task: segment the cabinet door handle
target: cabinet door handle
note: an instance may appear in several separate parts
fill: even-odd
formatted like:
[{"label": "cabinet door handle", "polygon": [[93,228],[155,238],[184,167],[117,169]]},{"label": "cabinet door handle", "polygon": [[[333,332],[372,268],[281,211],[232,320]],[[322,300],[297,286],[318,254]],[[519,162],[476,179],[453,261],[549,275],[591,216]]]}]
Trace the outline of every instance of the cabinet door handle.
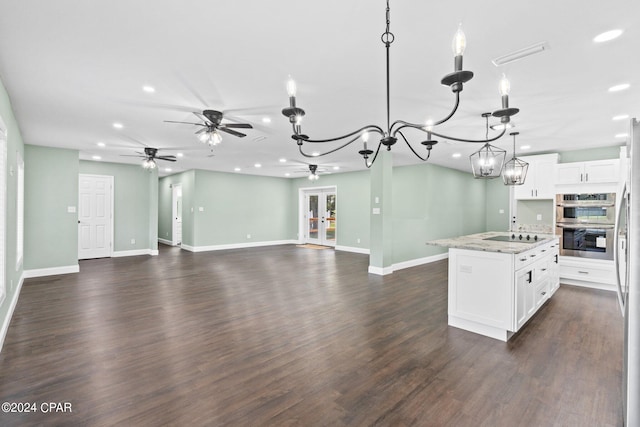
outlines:
[{"label": "cabinet door handle", "polygon": [[535,191],[535,195],[537,198],[538,193],[537,188]]},{"label": "cabinet door handle", "polygon": [[543,291],[541,294],[543,296],[547,295],[545,294],[547,293]]},{"label": "cabinet door handle", "polygon": [[585,176],[585,181],[588,182],[588,173],[586,173]]},{"label": "cabinet door handle", "polygon": [[558,256],[556,253],[555,258],[555,263],[558,264]]},{"label": "cabinet door handle", "polygon": [[583,179],[583,175],[581,172],[580,176],[580,180],[582,183]]},{"label": "cabinet door handle", "polygon": [[587,274],[588,276],[589,272],[587,271],[578,271],[578,273],[583,274]]},{"label": "cabinet door handle", "polygon": [[543,272],[547,270],[548,269],[544,268],[540,270],[544,271]]},{"label": "cabinet door handle", "polygon": [[532,271],[530,271],[526,274],[528,274],[528,278],[527,281],[530,285],[532,282]]}]

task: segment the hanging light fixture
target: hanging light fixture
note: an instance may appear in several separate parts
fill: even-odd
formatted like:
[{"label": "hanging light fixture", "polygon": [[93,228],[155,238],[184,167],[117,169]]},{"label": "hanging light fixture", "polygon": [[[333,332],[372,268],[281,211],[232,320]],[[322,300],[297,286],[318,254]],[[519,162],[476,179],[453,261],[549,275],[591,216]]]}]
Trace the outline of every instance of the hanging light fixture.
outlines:
[{"label": "hanging light fixture", "polygon": [[147,170],[152,170],[156,168],[157,166],[153,158],[145,158],[142,163],[142,167]]},{"label": "hanging light fixture", "polygon": [[317,175],[317,165],[313,164],[309,165],[310,174],[308,175],[308,179],[311,181],[315,181],[319,179],[319,175]]},{"label": "hanging light fixture", "polygon": [[201,142],[209,145],[210,146],[214,146],[220,144],[222,140],[222,138],[219,133],[216,129],[211,128],[206,131],[201,133],[198,137]]},{"label": "hanging light fixture", "polygon": [[[478,151],[470,155],[470,161],[474,178],[487,178],[491,179],[500,176],[506,154],[506,151],[499,148],[488,143],[484,143],[486,144]],[[482,116],[486,121],[486,139],[488,139],[488,117],[492,115],[492,113],[483,113]]]},{"label": "hanging light fixture", "polygon": [[[391,123],[390,116],[390,47],[396,37],[390,31],[390,13],[389,0],[386,1],[386,28],[381,38],[386,50],[386,127],[375,125],[367,125],[345,135],[326,139],[313,139],[302,132],[301,121],[306,112],[296,104],[296,96],[297,88],[295,82],[290,76],[286,86],[290,105],[282,110],[283,115],[287,117],[293,128],[292,138],[296,141],[301,154],[306,157],[315,157],[327,155],[342,149],[361,139],[364,147],[357,152],[363,157],[367,169],[374,163],[382,146],[389,150],[401,137],[413,154],[422,161],[427,161],[434,146],[438,142],[433,136],[455,141],[473,143],[484,143],[487,152],[495,148],[488,144],[498,139],[504,135],[511,116],[517,114],[520,110],[509,106],[509,95],[510,85],[504,74],[499,86],[501,98],[501,108],[487,115],[487,132],[485,139],[479,140],[450,136],[434,131],[434,128],[446,122],[453,117],[459,107],[460,99],[460,93],[463,89],[463,85],[473,77],[473,72],[463,69],[463,54],[466,47],[466,38],[460,25],[452,41],[452,48],[454,55],[454,71],[441,79],[441,84],[449,87],[455,96],[454,106],[444,118],[432,122],[427,125],[410,123],[403,120],[397,120]],[[412,145],[404,134],[404,129],[414,129],[427,133],[427,139],[421,142],[427,152],[420,154]],[[488,137],[488,116],[500,118],[500,122],[504,125],[499,134],[491,138]],[[322,153],[316,152],[309,154],[303,150],[304,143],[319,144],[336,144]],[[378,134],[380,138],[374,151],[368,144],[370,137],[372,133]],[[502,164],[492,166],[499,176]],[[488,174],[479,174],[483,177],[494,177],[492,172]],[[487,165],[485,172],[489,170]]]},{"label": "hanging light fixture", "polygon": [[502,177],[505,185],[524,185],[529,164],[521,159],[516,158],[516,153],[515,149],[516,141],[516,137],[520,132],[513,132],[509,134],[513,137],[513,158],[505,163],[503,169]]}]

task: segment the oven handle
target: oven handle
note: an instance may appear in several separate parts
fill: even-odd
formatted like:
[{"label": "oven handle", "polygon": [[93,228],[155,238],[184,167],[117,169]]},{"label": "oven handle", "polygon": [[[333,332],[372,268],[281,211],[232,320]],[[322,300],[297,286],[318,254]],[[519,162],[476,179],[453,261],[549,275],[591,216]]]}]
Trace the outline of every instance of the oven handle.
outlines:
[{"label": "oven handle", "polygon": [[557,203],[556,206],[563,207],[614,207],[616,203],[608,202],[606,203],[587,203],[583,204],[577,203]]},{"label": "oven handle", "polygon": [[577,223],[569,224],[557,223],[556,226],[560,228],[565,228],[584,229],[582,228],[591,229],[614,229],[616,225],[612,224],[593,224]]}]

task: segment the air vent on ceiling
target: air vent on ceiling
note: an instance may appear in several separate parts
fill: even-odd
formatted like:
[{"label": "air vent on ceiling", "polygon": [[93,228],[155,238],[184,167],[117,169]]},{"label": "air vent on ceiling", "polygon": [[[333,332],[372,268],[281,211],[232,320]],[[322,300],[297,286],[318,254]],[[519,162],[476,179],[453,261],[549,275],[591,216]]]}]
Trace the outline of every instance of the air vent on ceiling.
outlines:
[{"label": "air vent on ceiling", "polygon": [[496,67],[504,65],[524,58],[535,54],[543,52],[550,49],[548,42],[540,42],[533,45],[515,51],[505,55],[503,55],[492,60],[492,62]]}]

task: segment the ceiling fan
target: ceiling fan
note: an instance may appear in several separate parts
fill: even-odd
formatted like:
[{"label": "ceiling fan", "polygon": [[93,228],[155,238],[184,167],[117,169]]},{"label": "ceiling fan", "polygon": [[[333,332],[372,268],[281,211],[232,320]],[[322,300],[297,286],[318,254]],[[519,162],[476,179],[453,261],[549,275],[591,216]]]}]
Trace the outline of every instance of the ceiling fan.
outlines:
[{"label": "ceiling fan", "polygon": [[199,123],[165,120],[166,123],[174,123],[200,126],[203,127],[195,132],[201,142],[209,144],[211,146],[218,144],[223,140],[218,130],[239,137],[244,137],[247,135],[233,129],[252,129],[253,125],[246,123],[222,123],[224,115],[223,112],[214,110],[205,110],[201,112],[192,112],[203,122]]},{"label": "ceiling fan", "polygon": [[318,180],[320,174],[324,174],[328,172],[328,167],[320,166],[316,164],[310,164],[303,162],[298,162],[306,164],[308,168],[297,170],[292,172],[296,174],[301,173],[308,173],[308,179],[312,181]]},{"label": "ceiling fan", "polygon": [[125,155],[123,156],[136,157],[143,158],[142,166],[146,169],[153,169],[157,167],[155,160],[161,160],[173,162],[177,160],[175,155],[169,155],[157,156],[158,150],[159,149],[150,147],[144,147],[144,153],[139,152],[135,155]]}]

